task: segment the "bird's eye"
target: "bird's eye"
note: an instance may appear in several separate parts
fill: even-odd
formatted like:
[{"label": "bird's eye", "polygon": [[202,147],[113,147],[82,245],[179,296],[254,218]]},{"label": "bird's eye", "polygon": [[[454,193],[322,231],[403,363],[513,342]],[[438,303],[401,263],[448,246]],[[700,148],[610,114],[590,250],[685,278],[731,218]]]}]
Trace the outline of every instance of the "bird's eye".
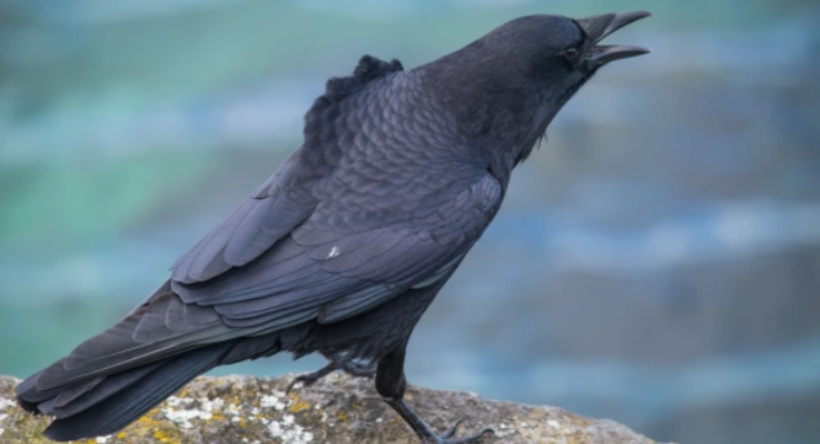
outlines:
[{"label": "bird's eye", "polygon": [[572,47],[565,49],[563,53],[564,58],[571,62],[576,62],[580,54],[580,52],[577,48],[573,47]]}]

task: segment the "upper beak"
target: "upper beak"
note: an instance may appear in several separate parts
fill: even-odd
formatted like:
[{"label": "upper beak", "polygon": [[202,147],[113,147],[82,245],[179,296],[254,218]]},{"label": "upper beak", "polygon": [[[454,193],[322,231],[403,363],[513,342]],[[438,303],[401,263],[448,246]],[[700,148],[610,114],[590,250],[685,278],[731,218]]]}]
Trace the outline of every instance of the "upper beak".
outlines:
[{"label": "upper beak", "polygon": [[579,19],[575,21],[586,34],[587,38],[595,45],[586,51],[586,59],[591,65],[598,67],[615,60],[627,58],[649,53],[649,50],[641,47],[622,45],[596,45],[604,38],[621,28],[633,22],[650,16],[650,12],[640,11],[613,13]]}]

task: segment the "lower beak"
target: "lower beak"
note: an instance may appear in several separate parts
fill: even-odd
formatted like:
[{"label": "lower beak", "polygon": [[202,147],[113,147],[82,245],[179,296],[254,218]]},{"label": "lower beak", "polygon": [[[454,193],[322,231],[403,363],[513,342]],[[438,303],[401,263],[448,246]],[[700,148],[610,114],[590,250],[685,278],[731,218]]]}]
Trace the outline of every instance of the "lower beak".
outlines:
[{"label": "lower beak", "polygon": [[624,45],[596,45],[602,40],[619,29],[633,22],[650,16],[650,13],[641,11],[613,13],[579,19],[575,21],[585,33],[587,37],[594,45],[586,51],[586,61],[595,67],[599,67],[610,62],[621,59],[629,58],[648,53],[648,49],[640,47]]}]

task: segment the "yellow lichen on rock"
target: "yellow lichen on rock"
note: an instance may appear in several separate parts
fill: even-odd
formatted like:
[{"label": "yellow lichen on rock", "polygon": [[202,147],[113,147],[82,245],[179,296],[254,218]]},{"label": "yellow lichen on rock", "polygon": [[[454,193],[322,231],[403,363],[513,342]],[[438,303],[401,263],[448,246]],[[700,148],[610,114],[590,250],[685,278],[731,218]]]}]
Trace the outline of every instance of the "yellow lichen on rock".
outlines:
[{"label": "yellow lichen on rock", "polygon": [[[370,380],[332,374],[310,387],[298,389],[298,393],[284,393],[292,375],[274,379],[234,376],[219,378],[201,377],[123,430],[109,436],[80,441],[84,444],[199,444],[268,443],[311,444],[315,443],[354,444],[366,442],[416,443],[417,439],[403,421],[381,401]],[[541,407],[483,400],[473,394],[429,390],[411,387],[408,391],[410,402],[436,429],[443,430],[459,418],[467,418],[461,434],[473,433],[488,425],[496,429],[496,439],[487,441],[496,444],[540,443],[583,444],[649,444],[653,442],[612,421],[585,418],[555,407]],[[18,380],[0,376],[0,441],[4,444],[44,444],[50,442],[40,435],[50,419],[27,414],[15,405],[13,390]]]},{"label": "yellow lichen on rock", "polygon": [[289,407],[288,410],[293,413],[297,413],[310,409],[310,404],[304,401],[299,401]]}]

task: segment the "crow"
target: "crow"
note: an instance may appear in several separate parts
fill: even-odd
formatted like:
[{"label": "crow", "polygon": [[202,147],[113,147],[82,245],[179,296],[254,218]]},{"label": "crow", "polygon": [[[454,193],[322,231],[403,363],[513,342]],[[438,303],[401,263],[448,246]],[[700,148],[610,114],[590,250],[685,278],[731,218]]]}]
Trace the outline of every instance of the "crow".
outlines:
[{"label": "crow", "polygon": [[318,351],[330,361],[327,367],[299,379],[307,384],[338,368],[356,375],[374,374],[376,390],[424,442],[443,444],[477,442],[493,430],[454,439],[458,423],[439,436],[405,401],[405,348],[417,322],[499,210],[514,168],[529,156],[560,109],[604,64],[650,52],[640,47],[598,44],[608,34],[650,14],[646,12],[624,12],[577,19],[554,15],[530,15],[509,21],[461,49],[408,71],[398,62],[363,56],[351,76],[330,79],[305,116],[303,144],[220,224],[174,264],[168,280],[117,324],[80,344],[66,356],[20,383],[16,389],[18,403],[27,411],[54,417],[43,435],[57,442],[106,435],[124,428],[198,375],[218,366],[289,351],[296,358]]}]

